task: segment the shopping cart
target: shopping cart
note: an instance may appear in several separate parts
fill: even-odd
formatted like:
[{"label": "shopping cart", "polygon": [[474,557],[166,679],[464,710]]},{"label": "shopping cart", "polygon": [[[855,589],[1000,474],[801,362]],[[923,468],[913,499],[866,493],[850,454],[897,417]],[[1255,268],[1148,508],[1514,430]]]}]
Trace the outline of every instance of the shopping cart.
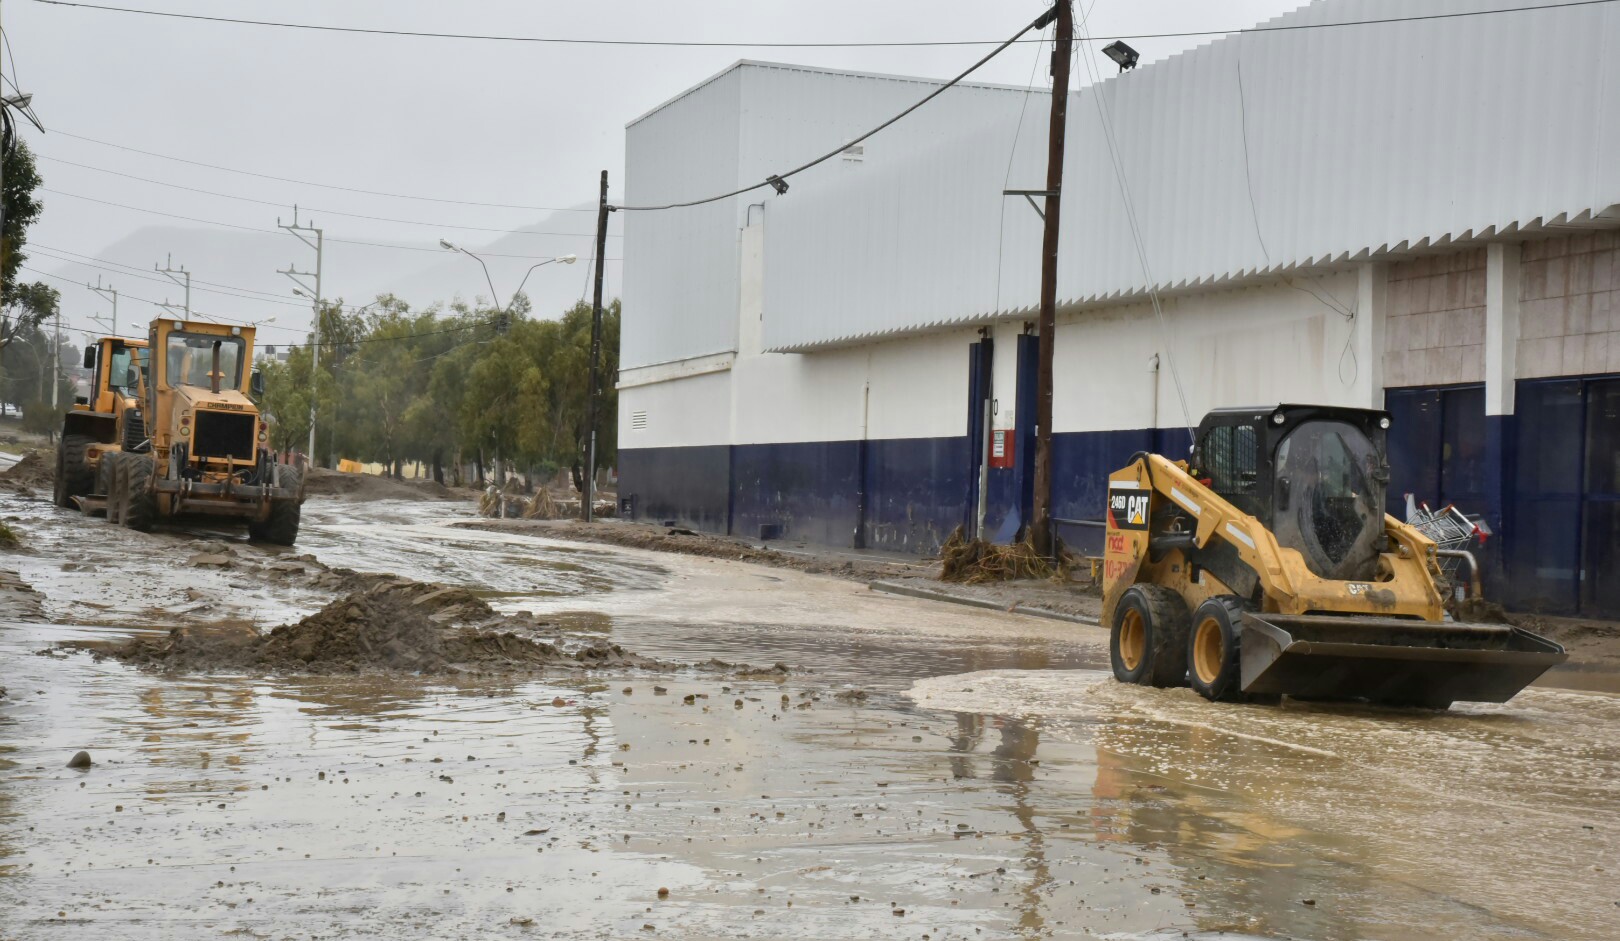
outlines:
[{"label": "shopping cart", "polygon": [[[1481,545],[1492,532],[1482,518],[1466,515],[1452,504],[1433,511],[1425,504],[1416,504],[1412,495],[1407,493],[1407,523],[1417,529],[1436,544],[1439,550],[1467,550],[1477,537]],[[1463,558],[1453,555],[1441,555],[1437,562],[1441,574],[1450,586],[1460,586],[1455,574]]]}]

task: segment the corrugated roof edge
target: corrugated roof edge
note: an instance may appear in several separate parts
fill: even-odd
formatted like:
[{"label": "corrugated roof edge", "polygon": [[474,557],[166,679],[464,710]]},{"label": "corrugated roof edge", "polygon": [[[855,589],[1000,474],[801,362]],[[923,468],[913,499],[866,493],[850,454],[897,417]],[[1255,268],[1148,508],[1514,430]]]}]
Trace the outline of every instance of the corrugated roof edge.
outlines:
[{"label": "corrugated roof edge", "polygon": [[[1358,249],[1329,252],[1289,262],[1157,284],[1152,292],[1144,287],[1133,290],[1060,296],[1057,301],[1058,314],[1078,313],[1123,304],[1151,302],[1151,292],[1165,299],[1216,291],[1234,291],[1261,286],[1271,281],[1298,274],[1323,274],[1345,270],[1365,261],[1395,261],[1474,248],[1502,239],[1549,237],[1581,231],[1611,231],[1620,229],[1620,203],[1604,207],[1596,207],[1539,215],[1527,220],[1488,225],[1455,233],[1443,233]],[[764,353],[806,353],[920,335],[948,329],[971,328],[1030,316],[1037,312],[1037,306],[1012,306],[1000,311],[980,311],[940,317],[921,324],[847,334],[814,341],[765,345]]]},{"label": "corrugated roof edge", "polygon": [[[836,69],[798,64],[748,59],[740,59],[716,73],[671,97],[628,122],[624,127],[628,129],[734,71],[746,67],[763,68],[812,73],[834,77],[857,78],[937,86],[945,84],[948,80],[895,74]],[[1024,86],[963,81],[957,87],[1024,93],[1031,91],[1044,94],[1050,90],[1042,87],[1029,88]]]}]

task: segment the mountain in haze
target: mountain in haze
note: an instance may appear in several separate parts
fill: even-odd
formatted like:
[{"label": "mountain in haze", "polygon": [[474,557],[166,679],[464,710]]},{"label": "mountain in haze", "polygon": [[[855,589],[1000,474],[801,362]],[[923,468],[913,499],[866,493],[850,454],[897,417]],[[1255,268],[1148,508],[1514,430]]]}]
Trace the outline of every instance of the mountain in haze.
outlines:
[{"label": "mountain in haze", "polygon": [[[50,274],[49,282],[62,291],[64,325],[91,329],[90,314],[106,317],[110,304],[80,285],[97,281],[118,288],[120,333],[133,334],[162,310],[156,302],[183,303],[184,290],[153,267],[183,267],[191,273],[193,314],[237,321],[276,320],[262,327],[262,343],[294,342],[309,329],[309,302],[292,294],[295,284],[278,269],[314,270],[315,254],[289,234],[164,225],[141,228],[89,256],[70,255],[47,245],[29,245],[30,266]],[[459,298],[470,302],[491,294],[483,270],[473,258],[441,249],[436,241],[393,242],[340,232],[329,220],[316,220],[326,228],[321,293],[358,307],[391,292],[418,309]],[[548,264],[530,274],[524,289],[539,316],[557,316],[588,293],[595,218],[592,212],[554,212],[533,224],[488,240],[487,233],[447,230],[444,237],[483,256],[504,304],[534,261],[573,253],[579,257],[574,265]],[[605,297],[618,297],[622,238],[608,238]],[[620,233],[619,214],[609,215],[611,236]]]}]

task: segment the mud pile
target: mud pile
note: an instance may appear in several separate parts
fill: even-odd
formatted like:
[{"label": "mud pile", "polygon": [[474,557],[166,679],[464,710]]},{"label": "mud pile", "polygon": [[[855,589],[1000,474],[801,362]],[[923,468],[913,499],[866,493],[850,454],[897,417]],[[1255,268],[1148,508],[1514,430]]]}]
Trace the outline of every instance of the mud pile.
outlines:
[{"label": "mud pile", "polygon": [[0,473],[0,483],[17,490],[47,488],[54,486],[55,476],[54,459],[43,452],[33,451],[25,455],[16,464]]},{"label": "mud pile", "polygon": [[431,480],[403,480],[368,474],[345,473],[319,468],[308,470],[305,482],[306,494],[310,496],[337,497],[355,501],[390,500],[403,500],[464,499],[468,495],[459,493],[444,485]]},{"label": "mud pile", "polygon": [[[138,638],[115,644],[80,643],[67,645],[150,669],[177,672],[235,671],[321,674],[396,671],[433,675],[502,673],[592,669],[678,670],[688,665],[647,658],[600,640],[584,645],[568,645],[555,626],[529,617],[500,614],[467,590],[377,576],[369,587],[352,591],[298,622],[261,634],[246,625],[193,625],[175,628],[161,638]],[[763,671],[744,665],[724,665],[724,671],[753,676],[787,673],[785,665]],[[722,667],[704,663],[695,669],[714,671]],[[538,636],[550,630],[549,640]]]}]

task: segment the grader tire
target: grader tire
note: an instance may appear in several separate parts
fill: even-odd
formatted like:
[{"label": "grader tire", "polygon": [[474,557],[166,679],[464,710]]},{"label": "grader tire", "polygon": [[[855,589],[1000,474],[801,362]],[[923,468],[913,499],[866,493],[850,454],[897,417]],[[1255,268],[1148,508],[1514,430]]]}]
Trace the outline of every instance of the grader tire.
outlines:
[{"label": "grader tire", "polygon": [[1115,678],[1122,682],[1160,687],[1183,686],[1187,673],[1187,634],[1190,622],[1187,606],[1179,594],[1165,587],[1151,584],[1138,584],[1126,590],[1117,607],[1110,637],[1110,658]]},{"label": "grader tire", "polygon": [[73,498],[90,493],[94,483],[93,470],[88,466],[87,449],[93,442],[89,437],[78,435],[63,435],[58,441],[56,477],[53,493],[54,503],[59,507],[73,509],[78,507]]},{"label": "grader tire", "polygon": [[127,455],[124,461],[124,499],[121,521],[127,528],[140,532],[149,532],[157,518],[155,493],[151,488],[151,480],[154,470],[153,460],[147,455]]},{"label": "grader tire", "polygon": [[[249,534],[252,539],[277,545],[292,546],[296,541],[301,519],[301,503],[296,499],[273,502],[268,516],[263,522],[249,522]],[[302,475],[296,468],[283,467],[281,471],[281,485],[296,492],[301,489]]]}]

